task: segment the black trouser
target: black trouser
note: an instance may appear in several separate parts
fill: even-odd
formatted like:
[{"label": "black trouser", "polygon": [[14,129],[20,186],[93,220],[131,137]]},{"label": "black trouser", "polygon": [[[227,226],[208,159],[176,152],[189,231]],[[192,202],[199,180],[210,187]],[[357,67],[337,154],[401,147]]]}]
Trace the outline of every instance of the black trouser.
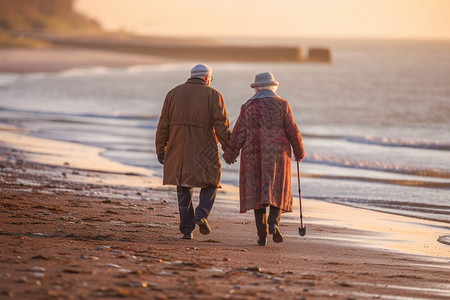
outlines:
[{"label": "black trouser", "polygon": [[268,236],[268,228],[267,224],[274,224],[278,225],[280,220],[281,214],[281,209],[273,206],[270,206],[268,219],[267,217],[266,219],[266,208],[254,210],[256,226],[257,228],[258,237],[263,238],[267,238]]},{"label": "black trouser", "polygon": [[195,209],[195,215],[192,203],[192,193],[193,189],[187,187],[177,186],[177,190],[178,202],[180,218],[180,224],[179,228],[181,233],[188,234],[192,232],[195,228],[194,219],[206,218],[207,219],[213,206],[215,199],[216,195],[217,187],[202,188],[200,192],[199,199],[199,205]]}]

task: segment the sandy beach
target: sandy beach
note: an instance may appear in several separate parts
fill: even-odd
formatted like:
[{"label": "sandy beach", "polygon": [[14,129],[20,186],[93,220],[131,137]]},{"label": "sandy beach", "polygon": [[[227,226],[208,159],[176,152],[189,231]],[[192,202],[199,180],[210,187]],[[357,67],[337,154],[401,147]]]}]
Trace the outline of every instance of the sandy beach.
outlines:
[{"label": "sandy beach", "polygon": [[[384,214],[331,204],[322,205],[317,201],[305,201],[307,235],[301,238],[297,233],[298,225],[293,216],[284,216],[281,227],[286,238],[283,244],[275,244],[271,240],[266,248],[256,246],[256,237],[252,214],[238,215],[237,191],[227,187],[220,192],[210,219],[213,230],[212,234],[204,237],[196,229],[194,241],[181,240],[178,230],[176,195],[173,188],[161,186],[158,180],[142,169],[124,166],[99,158],[94,164],[91,159],[99,149],[67,143],[41,140],[8,130],[1,132],[1,192],[2,196],[0,237],[1,241],[1,277],[0,292],[5,298],[28,299],[90,299],[94,298],[177,299],[271,299],[281,295],[287,299],[329,298],[348,299],[380,298],[385,299],[444,299],[449,296],[449,265],[448,246],[438,243],[435,238],[414,241],[416,230],[427,230],[424,235],[438,234],[439,228],[413,220],[388,218]],[[388,245],[401,244],[412,253],[404,253]],[[363,219],[381,222],[375,227],[366,223]],[[83,157],[91,161],[90,167],[86,166]],[[74,154],[80,152],[80,147],[84,148],[82,157]],[[353,216],[343,225],[342,219]]]},{"label": "sandy beach", "polygon": [[[284,243],[276,244],[270,240],[267,247],[259,247],[252,213],[238,214],[238,188],[225,185],[219,192],[210,219],[212,234],[204,236],[196,230],[192,241],[180,240],[177,201],[174,187],[162,186],[161,175],[143,168],[132,167],[109,161],[101,156],[103,149],[83,145],[36,138],[12,126],[0,125],[0,191],[2,204],[0,208],[0,299],[15,299],[244,299],[448,299],[450,295],[450,246],[438,242],[439,237],[450,234],[447,224],[375,212],[311,199],[304,200],[304,213],[307,235],[303,237],[298,236],[298,200],[294,199],[295,213],[283,215],[280,228],[285,237]],[[99,66],[114,67],[163,62],[158,58],[142,57],[85,50],[48,49],[44,50],[0,50],[1,72],[54,72],[77,67]],[[78,59],[67,60],[67,53]]]}]

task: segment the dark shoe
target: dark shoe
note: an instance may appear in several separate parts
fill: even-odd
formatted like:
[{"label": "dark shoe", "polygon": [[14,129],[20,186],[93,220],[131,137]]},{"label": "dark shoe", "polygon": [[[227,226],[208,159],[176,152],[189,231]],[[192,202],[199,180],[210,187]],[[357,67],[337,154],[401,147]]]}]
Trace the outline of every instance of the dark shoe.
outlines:
[{"label": "dark shoe", "polygon": [[193,233],[188,233],[190,234],[184,234],[182,238],[183,239],[192,240],[193,238]]},{"label": "dark shoe", "polygon": [[207,219],[204,218],[194,219],[194,223],[199,226],[199,230],[201,234],[206,235],[211,233],[211,228],[208,223]]},{"label": "dark shoe", "polygon": [[259,246],[266,246],[267,244],[267,238],[259,238],[257,243],[258,243]]},{"label": "dark shoe", "polygon": [[269,234],[273,234],[273,241],[277,243],[279,243],[283,242],[284,239],[283,236],[280,231],[277,225],[275,224],[269,224]]}]

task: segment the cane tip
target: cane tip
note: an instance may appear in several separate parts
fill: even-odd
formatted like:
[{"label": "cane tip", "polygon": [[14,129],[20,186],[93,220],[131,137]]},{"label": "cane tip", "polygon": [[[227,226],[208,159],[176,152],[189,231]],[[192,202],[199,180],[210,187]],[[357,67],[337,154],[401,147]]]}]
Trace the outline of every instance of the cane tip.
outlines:
[{"label": "cane tip", "polygon": [[306,227],[300,228],[299,226],[299,235],[301,236],[305,236],[306,232]]}]

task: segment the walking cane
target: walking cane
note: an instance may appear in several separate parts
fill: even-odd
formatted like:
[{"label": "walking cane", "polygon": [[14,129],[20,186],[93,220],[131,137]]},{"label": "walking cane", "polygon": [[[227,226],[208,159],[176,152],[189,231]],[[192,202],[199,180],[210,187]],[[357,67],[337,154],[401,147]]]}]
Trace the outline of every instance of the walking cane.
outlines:
[{"label": "walking cane", "polygon": [[300,182],[299,163],[299,161],[297,161],[297,171],[298,183],[299,201],[300,216],[300,220],[299,235],[301,236],[305,236],[306,232],[306,228],[303,224],[302,207],[301,193]]}]

